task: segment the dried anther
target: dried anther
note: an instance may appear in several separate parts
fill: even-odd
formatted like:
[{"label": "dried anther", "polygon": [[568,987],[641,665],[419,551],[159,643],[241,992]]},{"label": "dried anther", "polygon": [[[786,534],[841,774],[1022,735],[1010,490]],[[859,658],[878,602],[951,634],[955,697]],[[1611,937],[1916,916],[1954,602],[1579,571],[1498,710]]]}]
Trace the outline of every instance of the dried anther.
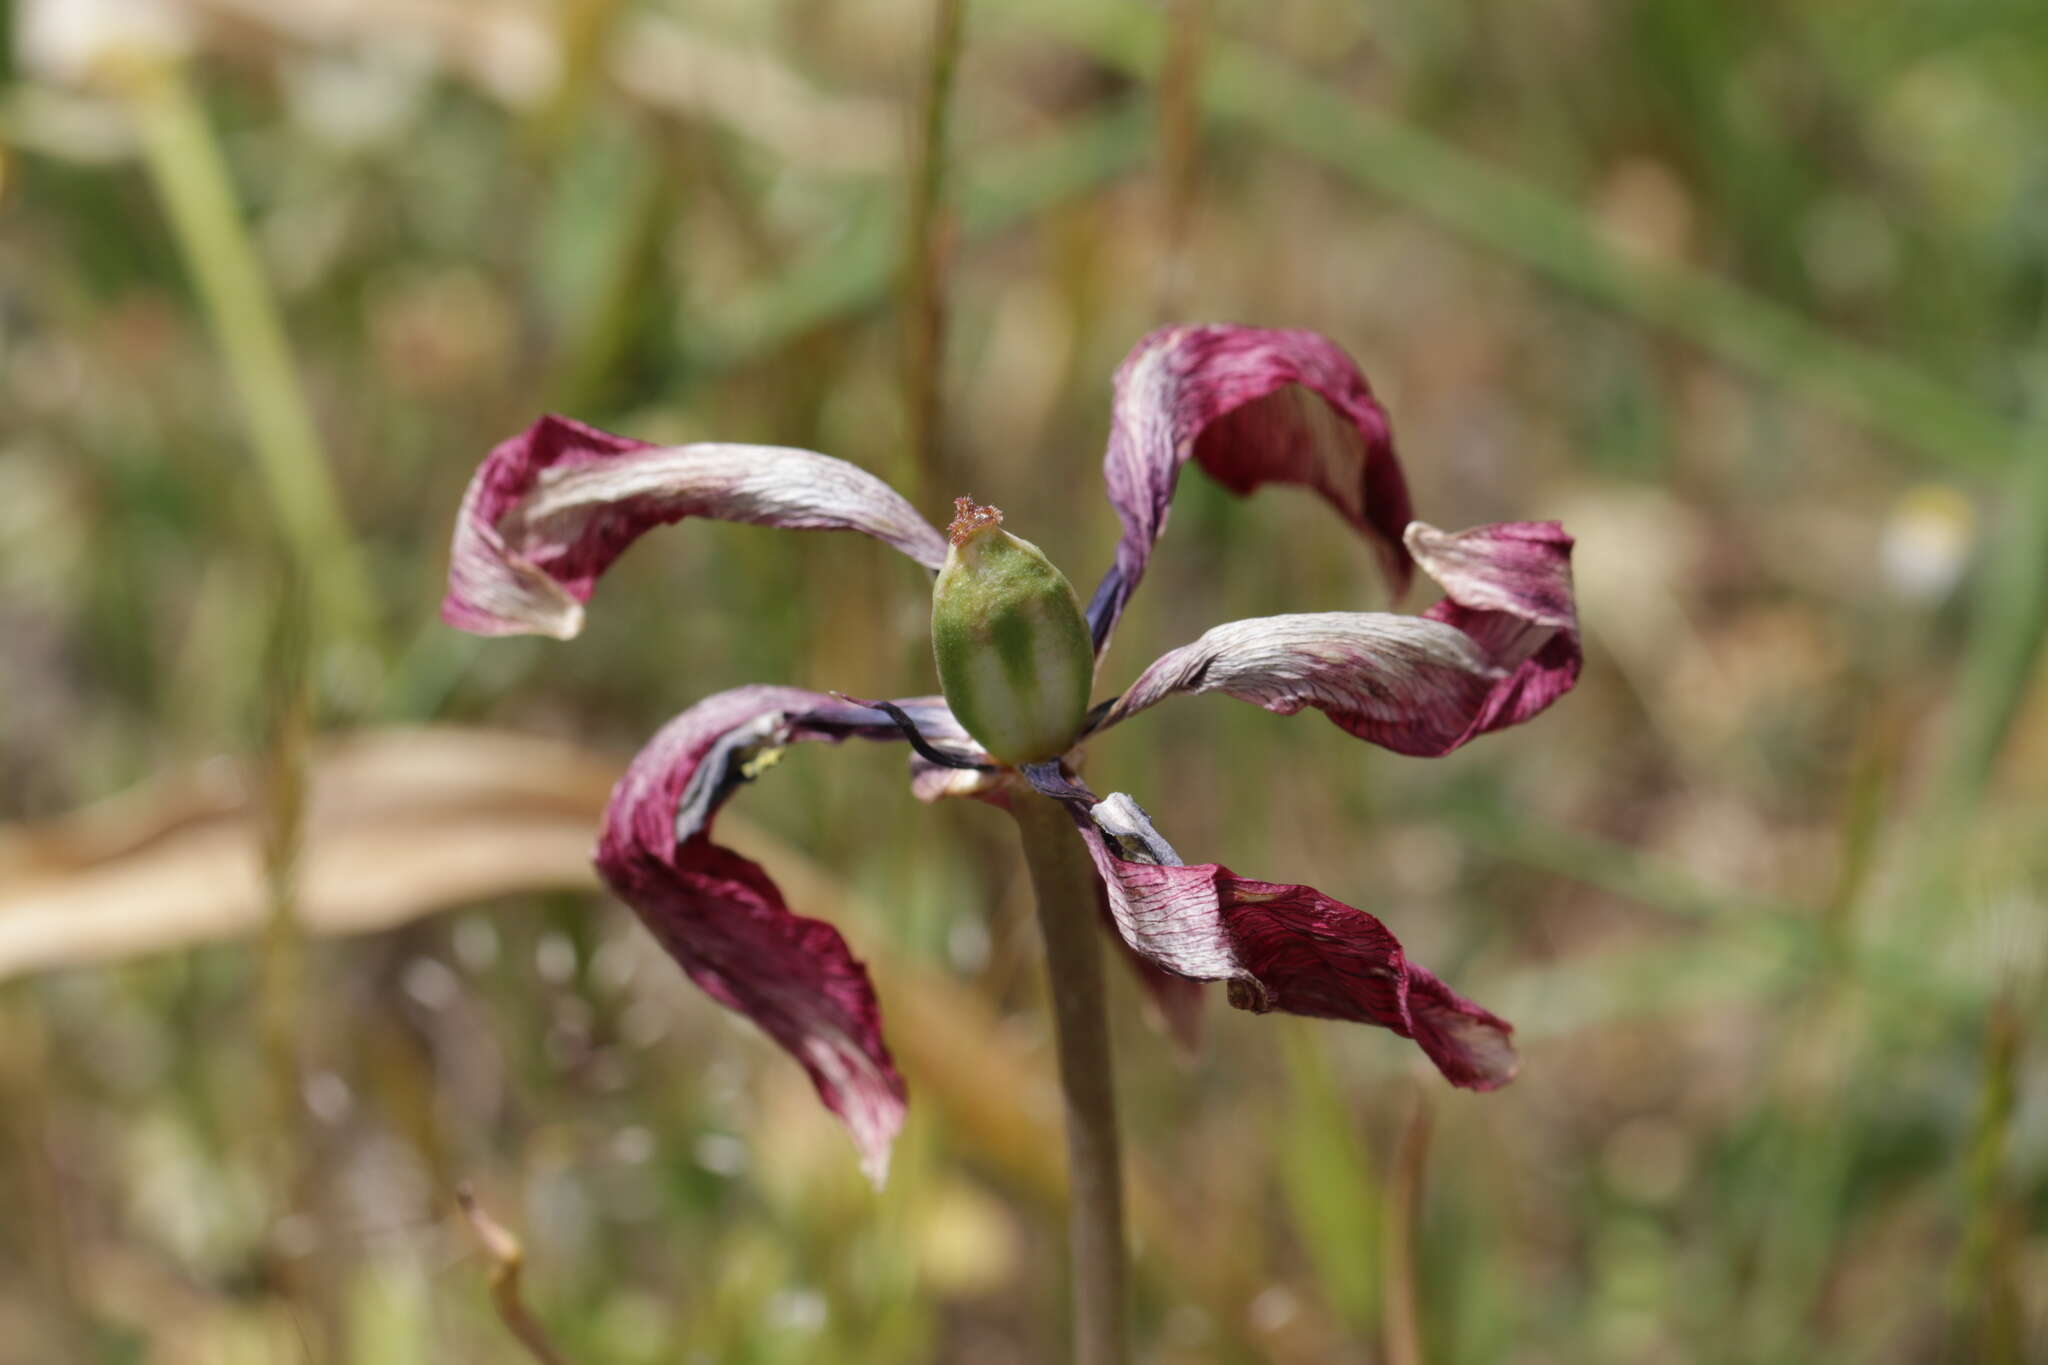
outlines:
[{"label": "dried anther", "polygon": [[955,515],[947,530],[948,542],[957,548],[978,532],[998,527],[1002,524],[1003,515],[997,507],[977,505],[971,497],[963,496],[954,500]]}]

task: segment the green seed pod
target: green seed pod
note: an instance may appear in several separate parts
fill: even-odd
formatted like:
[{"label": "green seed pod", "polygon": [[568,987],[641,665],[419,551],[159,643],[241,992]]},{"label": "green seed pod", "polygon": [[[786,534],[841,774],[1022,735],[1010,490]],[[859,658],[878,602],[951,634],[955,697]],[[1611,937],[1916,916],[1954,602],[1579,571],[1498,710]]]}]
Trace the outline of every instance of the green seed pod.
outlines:
[{"label": "green seed pod", "polygon": [[1059,756],[1077,739],[1087,712],[1094,667],[1092,639],[1072,585],[1037,547],[1000,529],[1001,512],[961,498],[949,534],[951,549],[934,585],[932,635],[939,678],[946,699],[964,728],[998,761],[1012,766]]}]

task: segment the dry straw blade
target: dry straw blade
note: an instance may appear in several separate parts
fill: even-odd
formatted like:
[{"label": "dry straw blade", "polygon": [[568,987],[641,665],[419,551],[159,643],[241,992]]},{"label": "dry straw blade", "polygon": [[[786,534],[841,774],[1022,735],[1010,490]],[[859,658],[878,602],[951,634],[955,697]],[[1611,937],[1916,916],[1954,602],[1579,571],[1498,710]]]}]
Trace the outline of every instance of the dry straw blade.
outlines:
[{"label": "dry straw blade", "polygon": [[[369,732],[333,741],[318,749],[307,793],[306,843],[298,862],[297,911],[307,932],[322,935],[363,933],[394,927],[429,912],[519,891],[596,885],[589,864],[590,830],[615,773],[614,764],[570,746],[488,732],[434,728]],[[253,793],[232,766],[216,763],[192,770],[51,823],[0,832],[0,977],[106,961],[258,933],[269,912]]]}]

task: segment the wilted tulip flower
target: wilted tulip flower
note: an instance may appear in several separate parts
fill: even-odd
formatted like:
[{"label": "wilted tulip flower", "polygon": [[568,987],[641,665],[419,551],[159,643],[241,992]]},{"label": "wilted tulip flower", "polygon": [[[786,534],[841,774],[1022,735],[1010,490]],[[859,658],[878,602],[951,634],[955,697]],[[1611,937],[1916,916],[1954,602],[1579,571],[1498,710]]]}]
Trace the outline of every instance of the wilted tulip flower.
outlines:
[{"label": "wilted tulip flower", "polygon": [[[698,516],[791,529],[855,529],[891,545],[938,575],[932,629],[943,695],[874,703],[788,687],[744,687],[703,699],[655,735],[614,790],[596,854],[601,874],[701,988],[754,1021],[804,1065],[824,1102],[848,1126],[868,1174],[880,1182],[906,1104],[867,973],[832,926],[793,913],[762,868],[711,840],[720,805],[784,747],[804,740],[909,740],[913,791],[925,801],[963,794],[1002,804],[1060,802],[1099,879],[1100,912],[1173,1022],[1186,1026],[1201,982],[1225,981],[1233,1006],[1376,1024],[1415,1041],[1451,1084],[1485,1091],[1515,1074],[1510,1026],[1407,960],[1397,939],[1372,915],[1307,885],[1245,878],[1218,864],[1185,864],[1128,794],[1096,799],[1065,759],[1079,741],[1180,694],[1220,692],[1285,715],[1313,706],[1346,732],[1405,755],[1436,756],[1536,714],[1574,685],[1581,659],[1569,570],[1570,538],[1554,523],[1504,523],[1448,533],[1414,520],[1385,415],[1355,365],[1329,340],[1313,333],[1205,325],[1164,329],[1143,338],[1118,369],[1104,474],[1123,534],[1086,610],[1044,555],[1000,526],[1000,514],[963,499],[949,541],[885,484],[850,464],[806,450],[711,443],[656,447],[551,416],[494,450],[471,482],[456,529],[444,620],[473,633],[575,636],[597,579],[633,540],[652,527]],[[1164,529],[1180,468],[1191,459],[1235,494],[1278,482],[1313,489],[1375,547],[1397,595],[1418,563],[1445,593],[1424,615],[1325,611],[1231,621],[1160,657],[1119,694],[1090,708],[1096,664]]]}]

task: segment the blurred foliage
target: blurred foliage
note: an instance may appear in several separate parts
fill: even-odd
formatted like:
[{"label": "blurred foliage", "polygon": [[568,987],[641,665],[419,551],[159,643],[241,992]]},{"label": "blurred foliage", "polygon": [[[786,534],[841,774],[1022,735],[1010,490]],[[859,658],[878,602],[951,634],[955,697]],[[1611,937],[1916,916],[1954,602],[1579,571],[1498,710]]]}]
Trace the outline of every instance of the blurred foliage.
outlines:
[{"label": "blurred foliage", "polygon": [[[1524,1075],[1497,1096],[1442,1091],[1384,1034],[1213,1010],[1205,1054],[1183,1066],[1117,983],[1128,1140],[1163,1201],[1138,1256],[1144,1361],[1379,1361],[1401,1272],[1411,1274],[1429,1362],[2020,1362],[2048,1336],[2048,1052],[2039,1046],[2048,955],[2048,709],[2037,665],[2048,583],[2048,7],[2012,0],[1726,5],[1703,0],[1439,0],[1158,6],[975,0],[956,77],[951,258],[932,514],[957,491],[993,499],[1084,586],[1107,559],[1114,521],[1095,489],[1111,366],[1159,313],[1326,330],[1355,353],[1390,407],[1422,514],[1441,525],[1556,516],[1575,533],[1590,660],[1579,691],[1539,722],[1436,762],[1407,761],[1220,699],[1139,721],[1093,746],[1096,786],[1134,792],[1189,855],[1316,885],[1382,913],[1420,960],[1519,1024]],[[922,576],[864,541],[701,525],[651,539],[608,578],[575,645],[464,640],[433,620],[452,511],[478,458],[547,403],[635,436],[777,442],[831,451],[911,487],[895,287],[927,2],[193,0],[171,45],[151,27],[117,29],[92,70],[65,68],[27,38],[34,19],[96,6],[14,0],[0,122],[0,812],[45,818],[193,758],[274,744],[280,556],[320,579],[330,533],[363,562],[373,620],[326,632],[308,663],[321,727],[445,717],[630,749],[696,696],[751,680],[886,696],[929,689]],[[951,1120],[1005,1073],[924,1075],[890,1188],[874,1196],[795,1067],[684,984],[617,905],[569,895],[516,898],[365,939],[297,945],[296,1054],[278,1058],[261,944],[226,945],[0,983],[0,1361],[431,1361],[511,1358],[451,1194],[467,1178],[526,1242],[529,1302],[575,1362],[1046,1361],[1060,1342],[1057,1198],[1018,1158]],[[1045,1053],[1020,869],[988,811],[916,808],[891,753],[802,752],[739,806],[844,887],[858,951],[956,974],[1008,1044]],[[1104,672],[1111,688],[1159,651],[1236,615],[1376,606],[1366,553],[1310,498],[1232,499],[1194,475]],[[1385,1243],[1394,1158],[1421,1083],[1435,1119],[1413,1255]],[[1202,23],[1199,129],[1159,126],[1164,24]],[[230,215],[194,232],[168,210],[189,157],[218,158]],[[277,459],[336,491],[338,528],[279,518]],[[187,92],[183,150],[166,151],[139,69]],[[260,295],[224,307],[205,261],[248,250]],[[246,358],[269,310],[289,337],[282,370]],[[1175,136],[1191,137],[1190,187],[1162,183]]]}]

